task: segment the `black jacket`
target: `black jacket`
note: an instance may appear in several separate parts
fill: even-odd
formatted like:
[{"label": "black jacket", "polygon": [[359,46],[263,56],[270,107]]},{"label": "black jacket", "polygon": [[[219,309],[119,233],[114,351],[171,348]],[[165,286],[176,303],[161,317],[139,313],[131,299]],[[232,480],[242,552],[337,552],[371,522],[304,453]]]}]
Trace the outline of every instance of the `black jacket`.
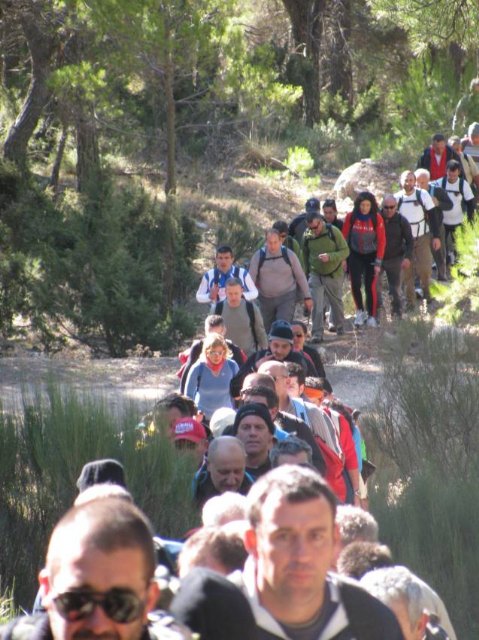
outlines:
[{"label": "black jacket", "polygon": [[[244,379],[247,375],[256,371],[256,363],[266,355],[272,355],[272,354],[269,348],[267,349],[263,349],[252,354],[240,368],[238,372],[231,381],[230,386],[230,392],[232,397],[235,398],[239,397]],[[286,362],[293,362],[301,365],[303,368],[307,376],[317,376],[314,365],[305,357],[299,353],[291,350],[285,359]]]},{"label": "black jacket", "polygon": [[[431,160],[431,148],[430,146],[425,149],[423,153],[420,157],[417,163],[417,168],[422,168],[426,169],[430,172]],[[462,165],[461,160],[457,153],[448,145],[446,145],[446,164],[449,160],[453,159],[458,161],[461,167],[461,176],[462,174]]]},{"label": "black jacket", "polygon": [[407,219],[399,213],[396,213],[390,218],[383,216],[386,234],[386,247],[383,260],[385,261],[396,258],[405,258],[412,259],[414,242],[411,227]]}]

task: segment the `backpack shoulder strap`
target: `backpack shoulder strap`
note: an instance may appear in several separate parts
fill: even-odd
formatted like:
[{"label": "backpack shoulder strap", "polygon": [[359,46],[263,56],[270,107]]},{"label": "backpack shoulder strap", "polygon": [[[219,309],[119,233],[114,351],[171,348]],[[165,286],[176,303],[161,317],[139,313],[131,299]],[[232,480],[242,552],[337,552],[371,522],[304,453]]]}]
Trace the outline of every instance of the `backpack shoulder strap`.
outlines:
[{"label": "backpack shoulder strap", "polygon": [[255,349],[258,350],[258,340],[256,332],[255,324],[256,320],[255,315],[254,304],[250,301],[246,301],[246,308],[248,315],[250,324],[250,328],[253,336],[253,340],[255,345]]},{"label": "backpack shoulder strap", "polygon": [[259,276],[259,273],[263,265],[266,258],[266,251],[264,245],[259,251],[259,260],[258,264],[257,273]]},{"label": "backpack shoulder strap", "polygon": [[234,266],[232,274],[232,277],[239,278],[240,271],[240,267],[236,265],[237,266]]},{"label": "backpack shoulder strap", "polygon": [[282,256],[285,262],[292,268],[291,261],[288,252],[288,248],[283,245],[281,247]]},{"label": "backpack shoulder strap", "polygon": [[464,198],[464,179],[465,178],[461,177],[459,179],[459,190],[463,198]]},{"label": "backpack shoulder strap", "polygon": [[219,270],[216,266],[214,269],[212,285],[218,285],[219,283],[220,275]]},{"label": "backpack shoulder strap", "polygon": [[214,314],[217,315],[222,315],[224,307],[224,300],[220,300],[222,301],[217,302],[214,309]]},{"label": "backpack shoulder strap", "polygon": [[197,380],[195,392],[195,396],[197,392],[198,393],[201,382],[202,374],[203,374],[204,366],[205,366],[203,362],[201,362],[199,366]]}]

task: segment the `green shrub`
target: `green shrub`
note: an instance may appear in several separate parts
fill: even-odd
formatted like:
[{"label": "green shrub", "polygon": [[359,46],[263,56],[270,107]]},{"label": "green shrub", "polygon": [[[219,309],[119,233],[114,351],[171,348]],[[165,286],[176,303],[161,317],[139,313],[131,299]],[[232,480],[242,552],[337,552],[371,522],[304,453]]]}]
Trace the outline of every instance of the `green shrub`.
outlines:
[{"label": "green shrub", "polygon": [[314,167],[314,161],[308,150],[303,147],[296,146],[288,149],[285,163],[291,171],[301,176],[306,176]]},{"label": "green shrub", "polygon": [[[459,473],[443,472],[429,468],[425,461],[421,472],[414,476],[392,500],[392,491],[385,484],[382,491],[371,493],[370,500],[372,510],[379,523],[381,541],[390,546],[395,561],[408,567],[426,581],[440,594],[446,605],[458,638],[472,640],[477,637],[479,630],[479,608],[476,595],[479,587],[479,557],[476,546],[477,532],[479,525],[479,513],[472,507],[479,499],[479,489],[477,485],[479,466],[476,460],[472,477],[464,479]],[[423,451],[423,456],[426,460],[429,452]]]},{"label": "green shrub", "polygon": [[140,412],[134,405],[117,411],[116,416],[102,399],[86,394],[78,395],[71,388],[58,386],[52,381],[43,396],[39,388],[33,400],[24,399],[23,412],[13,415],[0,414],[0,536],[3,544],[0,559],[0,574],[3,589],[14,589],[16,603],[27,609],[31,607],[37,587],[36,576],[43,563],[48,540],[55,522],[71,506],[76,494],[75,482],[84,463],[95,458],[114,457],[123,463],[128,485],[136,502],[151,519],[154,529],[160,536],[179,538],[198,521],[191,503],[191,481],[196,467],[190,457],[178,455],[169,441],[155,436],[144,446],[135,428]]}]

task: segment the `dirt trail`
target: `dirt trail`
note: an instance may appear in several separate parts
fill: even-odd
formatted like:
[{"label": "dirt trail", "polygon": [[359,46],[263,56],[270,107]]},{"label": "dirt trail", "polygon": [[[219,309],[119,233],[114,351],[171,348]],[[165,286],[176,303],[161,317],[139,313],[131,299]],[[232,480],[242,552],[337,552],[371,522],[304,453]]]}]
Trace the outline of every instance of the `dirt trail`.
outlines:
[{"label": "dirt trail", "polygon": [[[74,389],[79,395],[104,399],[113,411],[120,411],[130,404],[135,404],[141,412],[150,407],[158,399],[177,388],[178,380],[175,373],[179,365],[176,357],[107,359],[78,359],[66,356],[49,357],[45,355],[26,351],[19,355],[0,358],[0,401],[6,413],[21,409],[22,397],[33,398],[40,390],[43,394],[49,382],[54,381],[62,387]],[[375,352],[377,336],[372,333],[362,334],[360,342],[352,331],[341,337],[326,333],[323,353],[327,375],[337,396],[351,406],[364,409],[373,399],[381,379],[381,369],[379,363],[369,355]]]}]

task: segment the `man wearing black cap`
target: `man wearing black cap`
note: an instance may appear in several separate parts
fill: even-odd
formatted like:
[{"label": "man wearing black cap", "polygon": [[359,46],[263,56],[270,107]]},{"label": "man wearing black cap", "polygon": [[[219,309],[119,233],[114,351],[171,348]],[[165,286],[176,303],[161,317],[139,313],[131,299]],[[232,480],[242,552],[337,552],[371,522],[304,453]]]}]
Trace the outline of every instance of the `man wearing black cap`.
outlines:
[{"label": "man wearing black cap", "polygon": [[343,261],[349,256],[349,247],[341,232],[336,227],[325,223],[324,219],[319,212],[311,212],[306,215],[306,221],[308,228],[304,235],[303,242],[303,250],[305,269],[313,300],[312,329],[312,343],[319,343],[323,341],[324,323],[324,303],[325,294],[328,299],[331,307],[331,316],[334,320],[334,325],[338,335],[344,334],[344,311],[342,298],[343,268]]},{"label": "man wearing black cap", "polygon": [[308,213],[316,212],[320,213],[320,200],[314,197],[310,197],[305,204],[304,211],[293,219],[289,226],[288,231],[289,235],[293,237],[301,244],[302,244],[303,235],[307,228],[306,221],[306,217]]},{"label": "man wearing black cap", "polygon": [[244,445],[246,453],[246,472],[256,480],[260,476],[268,472],[271,468],[271,463],[269,457],[269,451],[273,445],[273,438],[275,430],[274,424],[267,407],[264,405],[256,403],[253,403],[242,406],[237,412],[232,432]]},{"label": "man wearing black cap", "polygon": [[318,374],[311,361],[307,360],[302,354],[293,350],[293,333],[290,324],[283,320],[276,320],[271,326],[270,332],[268,336],[268,348],[259,351],[251,355],[232,380],[230,387],[230,392],[233,398],[239,397],[240,392],[244,379],[248,374],[256,372],[261,364],[270,360],[294,362],[302,366],[306,374],[314,377]]}]

